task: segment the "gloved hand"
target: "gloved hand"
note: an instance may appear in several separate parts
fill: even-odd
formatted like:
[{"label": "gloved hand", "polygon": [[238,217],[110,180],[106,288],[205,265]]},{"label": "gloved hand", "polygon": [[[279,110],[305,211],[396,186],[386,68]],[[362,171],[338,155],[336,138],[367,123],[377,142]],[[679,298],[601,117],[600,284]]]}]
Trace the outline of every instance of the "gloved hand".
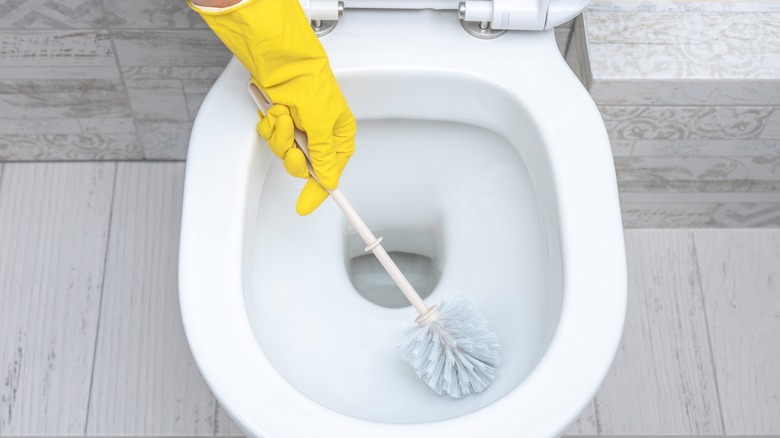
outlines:
[{"label": "gloved hand", "polygon": [[[344,168],[354,150],[355,120],[341,92],[329,65],[327,56],[297,0],[249,0],[245,3],[216,12],[207,12],[194,7],[188,0],[188,4],[197,11],[221,40],[251,73],[253,81],[275,104],[258,123],[258,133],[267,140],[273,152],[283,160],[285,168],[292,175],[308,179],[297,201],[296,210],[301,216],[311,213],[328,197],[328,190],[335,189]],[[307,134],[313,170],[322,186],[310,176],[302,151],[294,147],[293,124]]]}]

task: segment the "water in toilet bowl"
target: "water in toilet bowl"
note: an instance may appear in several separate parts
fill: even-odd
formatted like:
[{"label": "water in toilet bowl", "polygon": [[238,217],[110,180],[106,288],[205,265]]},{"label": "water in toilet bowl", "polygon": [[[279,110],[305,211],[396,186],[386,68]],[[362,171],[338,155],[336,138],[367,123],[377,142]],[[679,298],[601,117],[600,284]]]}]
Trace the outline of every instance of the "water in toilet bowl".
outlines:
[{"label": "water in toilet bowl", "polygon": [[309,217],[298,217],[293,206],[303,182],[287,175],[278,160],[271,163],[260,194],[257,217],[245,249],[245,296],[249,318],[261,349],[283,378],[305,396],[335,411],[366,420],[397,423],[420,423],[456,417],[489,405],[520,384],[538,362],[551,338],[560,300],[559,273],[553,271],[534,187],[516,146],[491,131],[473,125],[435,121],[383,119],[359,121],[356,152],[341,180],[341,187],[378,237],[384,236],[383,244],[414,276],[432,305],[463,291],[470,297],[495,329],[502,347],[502,361],[493,384],[484,392],[458,401],[437,395],[420,382],[395,349],[406,327],[414,323],[415,310],[395,300],[384,282],[384,273],[363,260],[362,250],[338,208],[329,201]]}]

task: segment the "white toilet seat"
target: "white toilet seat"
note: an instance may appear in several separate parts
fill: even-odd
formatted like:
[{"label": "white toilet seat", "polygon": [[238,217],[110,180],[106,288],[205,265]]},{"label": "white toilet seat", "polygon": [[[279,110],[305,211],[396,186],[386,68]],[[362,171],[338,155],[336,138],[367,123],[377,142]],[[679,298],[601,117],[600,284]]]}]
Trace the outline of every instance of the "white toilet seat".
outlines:
[{"label": "white toilet seat", "polygon": [[[549,279],[560,277],[559,263],[548,263],[545,233],[532,181],[515,147],[498,134],[477,126],[426,120],[360,120],[356,140],[358,148],[340,182],[340,187],[420,293],[430,292],[427,304],[447,302],[460,292],[466,294],[489,322],[500,341],[502,364],[492,385],[481,394],[455,401],[432,392],[403,360],[396,346],[402,341],[405,328],[411,328],[417,315],[375,260],[334,202],[326,202],[311,216],[299,217],[293,206],[304,181],[289,177],[278,159],[273,161],[264,180],[253,232],[245,240],[244,294],[250,322],[261,349],[280,374],[300,392],[329,409],[367,420],[391,423],[418,423],[445,420],[482,409],[512,390],[531,372],[546,350],[560,309],[560,287]],[[409,254],[428,259],[416,268],[408,260]],[[406,86],[422,86],[426,81],[422,76]],[[406,93],[410,105],[415,99],[414,93]],[[436,86],[443,86],[444,78],[437,78]],[[342,81],[347,90],[353,81]]]},{"label": "white toilet seat", "polygon": [[[555,436],[587,405],[605,376],[618,345],[625,313],[626,285],[622,233],[613,164],[603,123],[590,97],[559,55],[551,31],[534,33],[512,32],[489,42],[466,36],[458,22],[446,14],[429,11],[410,13],[385,11],[382,26],[371,25],[378,12],[355,12],[342,19],[335,31],[322,40],[339,80],[372,78],[372,99],[380,98],[382,105],[367,100],[357,87],[346,91],[348,101],[359,119],[398,116],[447,120],[465,118],[512,139],[513,114],[530,107],[547,149],[528,151],[523,158],[530,169],[548,173],[549,184],[540,183],[538,196],[550,214],[546,223],[560,240],[549,245],[554,250],[559,247],[564,292],[558,324],[548,349],[533,372],[510,393],[481,410],[449,420],[418,424],[392,424],[361,420],[329,410],[299,393],[278,374],[255,340],[248,318],[243,293],[244,237],[251,221],[265,170],[272,157],[266,147],[257,148],[256,110],[246,91],[247,73],[234,58],[205,100],[193,130],[187,165],[180,254],[180,299],[183,322],[195,360],[215,396],[248,435],[273,437],[290,436],[386,437],[407,436]],[[433,98],[413,107],[395,98],[394,84],[407,82],[391,79],[412,75],[435,75],[465,86],[458,100],[471,110],[455,109],[445,90],[425,89]],[[493,84],[485,89],[468,88],[471,81]],[[393,41],[392,45],[377,47],[376,41]],[[493,89],[505,92],[485,98]],[[503,104],[480,108],[483,102]],[[451,56],[453,44],[459,56]]]}]

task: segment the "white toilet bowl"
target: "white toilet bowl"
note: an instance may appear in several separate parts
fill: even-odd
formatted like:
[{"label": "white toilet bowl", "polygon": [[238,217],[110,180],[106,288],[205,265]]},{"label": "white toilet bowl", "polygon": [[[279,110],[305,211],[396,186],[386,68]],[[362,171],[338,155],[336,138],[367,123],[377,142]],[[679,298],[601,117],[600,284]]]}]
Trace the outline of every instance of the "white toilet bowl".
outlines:
[{"label": "white toilet bowl", "polygon": [[416,315],[367,256],[337,207],[329,201],[309,217],[297,217],[293,206],[303,181],[288,176],[255,132],[256,107],[247,93],[248,74],[234,58],[204,101],[192,132],[187,163],[180,251],[180,299],[183,322],[194,357],[209,387],[237,425],[248,435],[271,437],[440,437],[473,436],[542,437],[559,435],[594,396],[614,357],[622,331],[626,301],[626,269],[615,174],[606,130],[593,101],[560,56],[551,32],[509,32],[491,41],[470,37],[450,13],[433,11],[355,11],[345,14],[334,31],[322,38],[340,85],[358,121],[356,152],[343,175],[340,187],[431,305],[462,291],[468,295],[495,329],[502,347],[502,361],[493,384],[485,392],[459,400],[438,396],[419,381],[394,347]]}]

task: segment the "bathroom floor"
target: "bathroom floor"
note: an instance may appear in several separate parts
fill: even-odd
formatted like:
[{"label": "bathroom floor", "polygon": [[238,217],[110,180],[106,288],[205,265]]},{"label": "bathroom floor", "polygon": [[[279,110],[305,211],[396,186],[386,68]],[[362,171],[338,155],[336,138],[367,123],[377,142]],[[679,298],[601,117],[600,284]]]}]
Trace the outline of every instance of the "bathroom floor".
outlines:
[{"label": "bathroom floor", "polygon": [[[237,436],[239,432],[210,393],[194,365],[182,330],[177,301],[177,249],[184,167],[182,162],[7,162],[0,165],[0,436],[128,435],[133,436]],[[566,434],[570,436],[780,436],[780,236],[779,229],[629,229],[625,231],[629,273],[629,309],[622,345],[607,379],[591,405]]]}]

